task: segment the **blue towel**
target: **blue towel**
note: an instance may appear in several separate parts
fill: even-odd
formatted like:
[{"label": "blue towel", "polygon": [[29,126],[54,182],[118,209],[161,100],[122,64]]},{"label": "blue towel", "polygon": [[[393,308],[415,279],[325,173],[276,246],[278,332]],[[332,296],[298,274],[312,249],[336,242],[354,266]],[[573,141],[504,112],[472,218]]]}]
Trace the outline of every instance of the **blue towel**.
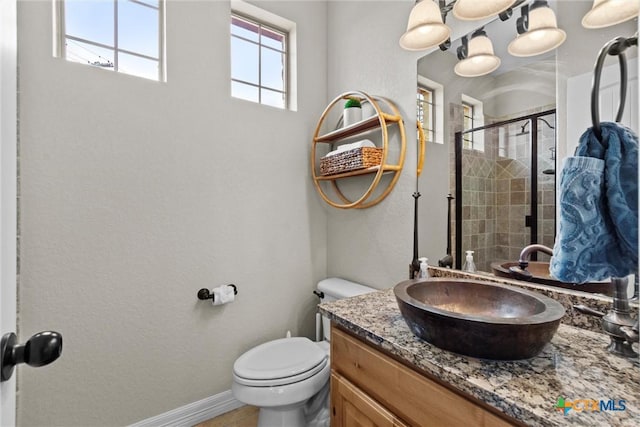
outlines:
[{"label": "blue towel", "polygon": [[560,181],[560,221],[550,265],[550,273],[560,281],[575,283],[604,280],[610,277],[623,277],[637,271],[638,259],[638,138],[630,129],[615,123],[601,123],[602,143],[595,136],[590,128],[581,137],[575,156],[565,159]]}]

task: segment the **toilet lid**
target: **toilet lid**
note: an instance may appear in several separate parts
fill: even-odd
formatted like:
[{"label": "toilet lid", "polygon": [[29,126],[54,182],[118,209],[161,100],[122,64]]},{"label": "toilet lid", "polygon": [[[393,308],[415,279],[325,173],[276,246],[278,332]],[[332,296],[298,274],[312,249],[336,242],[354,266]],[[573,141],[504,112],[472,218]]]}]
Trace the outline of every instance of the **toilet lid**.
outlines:
[{"label": "toilet lid", "polygon": [[270,387],[284,386],[307,380],[318,375],[323,375],[324,371],[327,380],[329,377],[329,364],[327,358],[309,370],[293,376],[271,379],[249,379],[238,376],[234,371],[233,375],[234,381],[239,384],[252,387]]},{"label": "toilet lid", "polygon": [[[249,380],[266,380],[283,379],[296,376],[300,380],[312,375],[315,367],[320,369],[326,364],[327,354],[320,347],[307,338],[303,337],[295,337],[273,340],[257,346],[246,352],[238,358],[234,364],[234,372],[235,376]],[[309,375],[301,375],[307,373]]]}]

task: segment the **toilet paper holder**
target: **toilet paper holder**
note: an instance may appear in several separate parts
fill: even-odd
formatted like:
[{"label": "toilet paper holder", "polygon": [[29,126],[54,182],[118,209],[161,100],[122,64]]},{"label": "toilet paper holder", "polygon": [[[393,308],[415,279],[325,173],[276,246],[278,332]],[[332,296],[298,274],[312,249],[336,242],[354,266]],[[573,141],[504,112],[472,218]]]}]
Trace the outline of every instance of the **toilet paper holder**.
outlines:
[{"label": "toilet paper holder", "polygon": [[[215,298],[214,294],[207,289],[203,288],[198,291],[197,296],[199,300],[205,300],[209,299],[214,300]],[[238,291],[236,285],[232,284],[230,284],[226,285],[232,287],[234,291],[234,295],[238,295]]]}]

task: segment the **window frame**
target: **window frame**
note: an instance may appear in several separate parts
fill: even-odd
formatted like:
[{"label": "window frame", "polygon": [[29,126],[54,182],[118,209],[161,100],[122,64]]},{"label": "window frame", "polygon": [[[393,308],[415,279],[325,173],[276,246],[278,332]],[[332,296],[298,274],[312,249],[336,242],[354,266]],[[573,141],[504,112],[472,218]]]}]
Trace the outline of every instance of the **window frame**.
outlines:
[{"label": "window frame", "polygon": [[[472,112],[471,121],[471,129],[483,127],[485,124],[483,102],[477,99],[463,93],[461,96],[461,103],[463,107],[466,106],[470,107]],[[482,152],[485,151],[484,131],[463,133],[463,149],[474,150]],[[464,131],[468,130],[465,126],[464,118],[466,117],[463,110],[463,125]],[[465,144],[469,141],[469,145]]]},{"label": "window frame", "polygon": [[[234,18],[248,23],[258,27],[258,42],[233,34],[230,30],[230,45],[234,37],[235,38],[257,45],[258,49],[258,84],[234,78],[231,74],[230,79],[231,85],[234,82],[257,88],[258,92],[258,100],[255,101],[233,96],[233,91],[231,96],[236,99],[241,99],[250,102],[285,110],[290,110],[290,104],[290,59],[291,52],[290,43],[290,31],[266,20],[255,17],[241,11],[233,9],[230,15],[230,26],[232,26]],[[262,48],[281,53],[283,60],[283,76],[282,80],[283,86],[282,90],[262,85]],[[263,44],[261,40],[263,27],[267,31],[281,35],[283,38],[283,51]],[[262,101],[262,89],[282,94],[283,102],[282,107],[264,103]],[[233,61],[231,58],[230,64],[232,67]]]},{"label": "window frame", "polygon": [[[114,42],[112,46],[75,36],[66,34],[66,13],[65,8],[66,0],[55,0],[54,5],[57,31],[56,44],[54,51],[55,56],[59,57],[67,61],[82,64],[82,62],[75,61],[67,59],[67,51],[66,40],[68,39],[113,51],[114,54],[113,67],[114,72],[161,82],[166,82],[166,64],[165,59],[166,55],[165,28],[165,0],[158,0],[158,7],[153,6],[143,1],[135,0],[125,0],[132,3],[158,11],[158,56],[157,58],[144,54],[125,49],[119,48],[118,43],[118,4],[120,0],[113,0],[114,37],[113,38]],[[119,53],[121,53],[158,62],[158,76],[154,79],[136,74],[131,74],[119,70]],[[97,68],[108,68],[89,63],[87,65]]]},{"label": "window frame", "polygon": [[[422,87],[427,89],[433,93],[433,131],[434,129],[432,143],[441,144],[445,144],[445,126],[444,119],[445,115],[444,104],[444,85],[429,79],[421,75],[418,75],[417,82],[418,88]],[[416,116],[418,119],[418,111],[416,111]]]},{"label": "window frame", "polygon": [[[463,101],[462,103],[463,111],[463,130],[466,131],[474,128],[474,112],[475,106],[471,103]],[[463,148],[472,150],[474,147],[474,132],[463,133]],[[470,114],[466,113],[470,111]]]},{"label": "window frame", "polygon": [[[438,115],[436,110],[435,93],[436,91],[424,85],[417,85],[417,109],[418,121],[419,121],[425,136],[425,142],[435,142],[436,126],[436,118]],[[425,111],[424,104],[429,105],[430,113],[430,120],[431,128],[425,128]],[[425,94],[428,94],[429,100],[425,100]]]}]

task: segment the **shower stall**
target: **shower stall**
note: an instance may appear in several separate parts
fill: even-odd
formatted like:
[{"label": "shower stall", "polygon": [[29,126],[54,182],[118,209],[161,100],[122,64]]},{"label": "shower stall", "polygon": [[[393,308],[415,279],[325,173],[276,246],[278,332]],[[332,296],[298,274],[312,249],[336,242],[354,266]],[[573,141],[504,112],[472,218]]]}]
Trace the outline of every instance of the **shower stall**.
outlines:
[{"label": "shower stall", "polygon": [[[516,261],[522,248],[530,244],[540,243],[552,248],[555,236],[556,131],[555,108],[522,116],[455,133],[455,216],[454,223],[455,245],[453,254],[456,268],[461,268],[465,251],[473,249],[476,266],[481,271],[491,271],[490,264],[495,261]],[[531,259],[547,260],[546,255],[536,254]]]}]

